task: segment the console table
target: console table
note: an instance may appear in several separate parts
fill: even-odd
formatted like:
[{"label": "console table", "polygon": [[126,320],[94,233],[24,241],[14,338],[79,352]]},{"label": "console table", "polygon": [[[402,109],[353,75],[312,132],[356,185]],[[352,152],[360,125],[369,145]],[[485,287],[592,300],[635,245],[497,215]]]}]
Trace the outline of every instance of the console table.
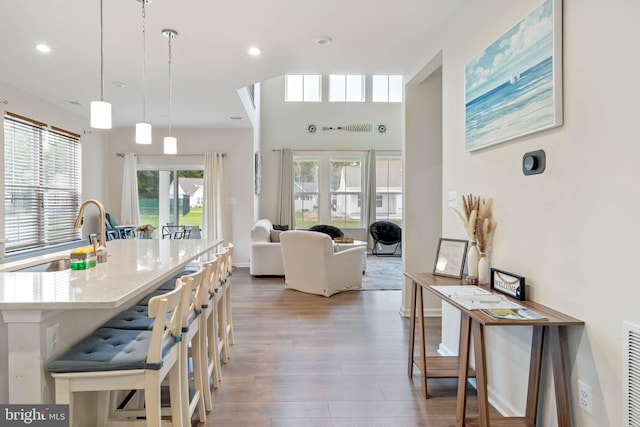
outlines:
[{"label": "console table", "polygon": [[[534,311],[547,318],[543,320],[497,320],[478,310],[468,310],[452,299],[433,289],[432,286],[458,286],[464,283],[459,279],[437,276],[430,273],[404,273],[411,281],[411,320],[409,340],[409,363],[408,372],[411,377],[414,363],[415,316],[418,309],[420,329],[420,357],[417,362],[422,374],[423,395],[427,398],[427,378],[439,377],[441,373],[436,363],[434,372],[428,365],[433,360],[426,353],[424,337],[423,296],[424,288],[461,311],[459,357],[448,357],[446,365],[457,363],[458,388],[457,393],[456,426],[461,427],[475,425],[486,427],[496,425],[515,427],[520,426],[536,426],[538,422],[539,393],[542,370],[542,352],[545,339],[550,352],[559,427],[571,427],[571,416],[565,359],[565,336],[567,327],[584,325],[584,322],[532,301],[518,301],[518,304]],[[524,417],[508,417],[489,419],[487,387],[484,330],[485,326],[529,326],[533,328],[525,413]],[[467,379],[474,374],[468,369],[470,354],[470,339],[473,335],[479,420],[466,420]],[[488,285],[480,285],[483,289],[490,290]]]}]

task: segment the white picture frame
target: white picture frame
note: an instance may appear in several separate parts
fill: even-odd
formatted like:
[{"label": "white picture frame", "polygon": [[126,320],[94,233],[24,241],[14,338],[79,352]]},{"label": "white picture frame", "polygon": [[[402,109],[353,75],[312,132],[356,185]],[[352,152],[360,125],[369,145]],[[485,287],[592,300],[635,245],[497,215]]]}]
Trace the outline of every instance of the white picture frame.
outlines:
[{"label": "white picture frame", "polygon": [[446,238],[440,238],[433,270],[434,275],[453,277],[461,279],[463,274],[463,270],[467,252],[468,242],[467,240],[452,239]]},{"label": "white picture frame", "polygon": [[465,147],[468,152],[477,150],[537,132],[563,125],[562,91],[562,0],[547,0],[465,65]]}]

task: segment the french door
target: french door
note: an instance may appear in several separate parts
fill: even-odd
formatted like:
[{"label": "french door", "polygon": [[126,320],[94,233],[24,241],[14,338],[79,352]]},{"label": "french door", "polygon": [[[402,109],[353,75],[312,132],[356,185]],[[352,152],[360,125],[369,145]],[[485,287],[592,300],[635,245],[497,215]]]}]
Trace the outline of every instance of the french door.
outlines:
[{"label": "french door", "polygon": [[140,218],[141,224],[150,224],[157,228],[168,225],[202,226],[203,169],[188,170],[168,169],[147,169],[138,171],[138,189]]}]

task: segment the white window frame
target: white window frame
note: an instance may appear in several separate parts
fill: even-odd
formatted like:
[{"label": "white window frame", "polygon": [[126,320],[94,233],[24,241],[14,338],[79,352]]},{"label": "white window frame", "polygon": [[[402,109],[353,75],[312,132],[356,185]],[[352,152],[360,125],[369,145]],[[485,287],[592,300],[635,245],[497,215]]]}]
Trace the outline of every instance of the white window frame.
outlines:
[{"label": "white window frame", "polygon": [[6,252],[18,252],[43,248],[80,240],[81,230],[73,227],[81,202],[81,193],[82,159],[80,135],[8,112],[3,116],[4,148],[4,191],[5,195],[4,228]]},{"label": "white window frame", "polygon": [[[364,175],[365,153],[358,151],[302,151],[298,152],[294,152],[293,158],[294,162],[298,160],[318,160],[318,220],[317,224],[331,224],[331,196],[336,193],[331,191],[331,161],[342,160],[352,161],[355,160],[360,161],[363,166],[361,169],[361,183],[364,183]],[[358,228],[364,228],[363,222],[362,206],[360,206],[361,211],[360,216],[360,225],[356,227],[339,227],[343,229]],[[359,196],[364,199],[364,194],[365,188],[361,185]],[[299,226],[295,228],[304,228]]]},{"label": "white window frame", "polygon": [[366,80],[364,75],[355,75],[333,74],[329,76],[329,102],[365,102]]},{"label": "white window frame", "polygon": [[403,79],[402,75],[372,75],[372,102],[378,103],[403,102]]},{"label": "white window frame", "polygon": [[285,77],[285,102],[322,102],[322,75],[316,74],[287,74]]},{"label": "white window frame", "polygon": [[[395,222],[393,218],[389,218],[389,205],[391,196],[399,194],[400,200],[395,201],[400,211],[399,224],[401,227],[403,222],[402,203],[402,197],[404,197],[404,183],[401,176],[401,186],[399,191],[392,191],[388,185],[389,179],[387,175],[387,186],[383,187],[387,191],[378,191],[380,187],[378,187],[379,183],[376,181],[376,220],[382,220]],[[403,167],[402,162],[402,157],[401,153],[391,153],[387,154],[377,154],[376,158],[376,162],[385,161],[401,161],[401,168]],[[387,211],[385,217],[379,216],[378,212],[380,208],[384,208],[384,201],[385,197],[387,201]],[[382,206],[378,206],[378,201],[382,201]],[[378,176],[379,172],[377,169],[376,173]]]}]

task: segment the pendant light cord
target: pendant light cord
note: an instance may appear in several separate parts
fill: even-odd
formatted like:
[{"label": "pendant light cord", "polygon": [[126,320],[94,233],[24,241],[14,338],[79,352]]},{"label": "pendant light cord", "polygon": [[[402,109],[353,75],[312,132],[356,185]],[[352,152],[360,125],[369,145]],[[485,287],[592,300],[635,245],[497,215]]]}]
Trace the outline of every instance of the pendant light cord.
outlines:
[{"label": "pendant light cord", "polygon": [[146,25],[145,27],[146,13],[145,6],[146,0],[142,0],[142,31],[143,41],[142,45],[143,49],[142,77],[142,83],[143,117],[143,122],[146,123],[146,61]]},{"label": "pendant light cord", "polygon": [[169,126],[169,137],[172,133],[172,77],[171,73],[172,53],[172,40],[173,36],[169,34],[168,41],[168,50],[169,54],[168,59],[168,66],[169,88],[169,108],[168,112]]},{"label": "pendant light cord", "polygon": [[103,29],[103,0],[100,0],[100,38],[101,50],[100,54],[101,68],[101,77],[100,100],[104,102],[104,52]]}]

